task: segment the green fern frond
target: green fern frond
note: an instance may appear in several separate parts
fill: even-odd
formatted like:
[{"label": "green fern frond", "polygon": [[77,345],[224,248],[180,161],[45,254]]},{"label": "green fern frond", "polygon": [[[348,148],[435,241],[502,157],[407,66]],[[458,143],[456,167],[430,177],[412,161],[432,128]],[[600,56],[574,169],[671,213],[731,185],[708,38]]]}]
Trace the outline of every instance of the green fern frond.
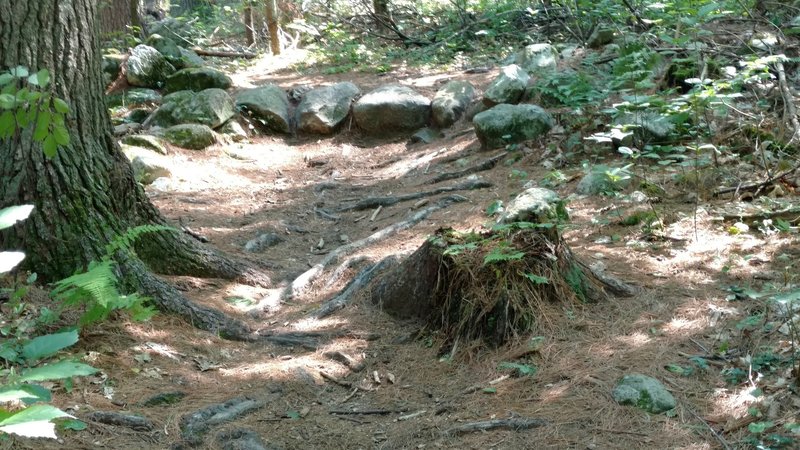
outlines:
[{"label": "green fern frond", "polygon": [[99,263],[94,264],[86,271],[61,280],[55,283],[54,295],[66,304],[70,305],[82,302],[84,297],[88,296],[95,302],[104,307],[109,299],[119,296],[116,286],[117,279],[116,275],[113,271],[113,262],[109,261],[103,261]]},{"label": "green fern frond", "polygon": [[118,251],[122,250],[129,251],[136,240],[143,234],[164,231],[172,231],[176,232],[179,231],[172,227],[160,225],[152,225],[146,224],[127,229],[125,233],[114,238],[110,243],[106,245],[106,258],[111,258]]}]

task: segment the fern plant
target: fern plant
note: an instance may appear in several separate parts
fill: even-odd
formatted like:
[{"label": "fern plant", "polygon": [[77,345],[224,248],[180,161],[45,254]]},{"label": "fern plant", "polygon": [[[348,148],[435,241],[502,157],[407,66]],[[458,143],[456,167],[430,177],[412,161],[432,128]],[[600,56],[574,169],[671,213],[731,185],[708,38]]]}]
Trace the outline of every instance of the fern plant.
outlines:
[{"label": "fern plant", "polygon": [[106,247],[106,254],[100,261],[92,262],[86,271],[56,282],[52,294],[67,307],[85,306],[85,311],[79,321],[79,325],[86,326],[106,319],[110,313],[116,310],[123,310],[131,314],[132,319],[138,321],[146,320],[154,315],[156,309],[146,305],[148,298],[136,294],[122,295],[118,289],[118,278],[114,268],[116,264],[113,258],[119,252],[132,252],[133,243],[142,235],[148,233],[166,231],[175,231],[174,228],[157,225],[142,225],[128,229],[124,234],[115,237]]}]

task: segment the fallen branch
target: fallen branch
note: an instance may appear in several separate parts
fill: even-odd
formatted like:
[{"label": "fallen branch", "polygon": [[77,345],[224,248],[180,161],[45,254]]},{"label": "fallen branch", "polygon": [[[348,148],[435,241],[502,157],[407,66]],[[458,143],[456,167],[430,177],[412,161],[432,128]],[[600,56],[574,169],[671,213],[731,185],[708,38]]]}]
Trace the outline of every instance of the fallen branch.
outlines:
[{"label": "fallen branch", "polygon": [[376,232],[365,238],[337,248],[310,269],[299,276],[287,286],[282,295],[284,299],[294,298],[309,289],[310,285],[314,282],[327,267],[341,258],[362,248],[380,241],[399,232],[412,227],[426,218],[434,212],[447,207],[454,203],[466,201],[465,197],[455,194],[443,198],[433,205],[417,212],[405,221],[399,222]]},{"label": "fallen branch", "polygon": [[438,188],[430,191],[394,196],[366,198],[352,205],[342,207],[336,210],[340,212],[351,211],[357,211],[379,207],[385,207],[393,205],[397,203],[428,197],[448,192],[464,190],[472,190],[491,187],[494,185],[486,181],[478,180],[471,180],[451,186]]},{"label": "fallen branch", "polygon": [[426,184],[435,184],[444,181],[458,178],[482,171],[490,170],[495,167],[498,162],[504,158],[508,153],[503,152],[490,158],[477,165],[460,171],[444,173],[437,176],[428,181]]},{"label": "fallen branch", "polygon": [[469,423],[446,430],[443,434],[449,436],[473,432],[490,430],[498,428],[505,428],[517,431],[547,425],[548,422],[542,419],[528,418],[511,418],[507,419],[500,419],[485,421]]},{"label": "fallen branch", "polygon": [[395,410],[387,409],[378,409],[356,410],[347,410],[335,409],[333,410],[329,410],[329,414],[342,415],[382,415],[398,413],[404,413],[408,411],[407,409],[399,409]]},{"label": "fallen branch", "polygon": [[341,292],[323,304],[316,310],[309,315],[316,318],[324,318],[343,308],[350,302],[357,292],[368,284],[373,279],[375,275],[383,271],[383,269],[397,260],[393,257],[388,257],[375,264],[362,270]]},{"label": "fallen branch", "polygon": [[215,50],[206,50],[195,47],[191,49],[199,55],[204,56],[225,57],[238,58],[242,58],[251,59],[257,57],[257,54],[248,52],[235,52]]}]

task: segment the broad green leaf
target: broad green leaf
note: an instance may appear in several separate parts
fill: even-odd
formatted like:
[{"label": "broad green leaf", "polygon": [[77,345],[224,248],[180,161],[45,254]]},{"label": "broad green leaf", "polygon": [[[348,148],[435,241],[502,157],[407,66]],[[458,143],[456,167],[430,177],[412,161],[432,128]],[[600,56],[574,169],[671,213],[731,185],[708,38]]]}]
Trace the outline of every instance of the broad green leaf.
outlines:
[{"label": "broad green leaf", "polygon": [[62,114],[67,114],[69,111],[69,107],[67,103],[63,100],[59,98],[54,98],[53,102],[55,110],[59,113]]},{"label": "broad green leaf", "polygon": [[18,380],[19,382],[32,381],[38,381],[57,380],[69,378],[75,376],[89,376],[99,371],[88,365],[71,361],[61,361],[54,363],[24,371]]},{"label": "broad green leaf", "polygon": [[33,339],[22,347],[22,354],[25,359],[29,361],[37,360],[54,354],[57,352],[78,342],[78,332],[75,330],[65,332],[40,336]]},{"label": "broad green leaf", "polygon": [[75,419],[68,419],[60,423],[60,427],[65,430],[80,431],[87,429],[87,424],[81,420]]},{"label": "broad green leaf", "polygon": [[16,127],[16,124],[13,112],[9,110],[3,112],[0,116],[0,139],[7,138],[13,135]]},{"label": "broad green leaf", "polygon": [[14,96],[10,94],[0,94],[0,109],[10,109],[14,107],[16,101],[15,96]]},{"label": "broad green leaf", "polygon": [[490,204],[487,208],[486,211],[486,215],[491,217],[492,216],[502,211],[503,207],[503,203],[502,200],[496,200]]},{"label": "broad green leaf", "polygon": [[35,206],[31,205],[18,205],[0,209],[0,230],[13,226],[17,222],[27,219]]},{"label": "broad green leaf", "polygon": [[12,415],[4,420],[0,421],[0,431],[15,434],[26,437],[36,437],[57,438],[55,431],[55,427],[50,421],[57,418],[64,417],[75,418],[52,405],[34,405]]},{"label": "broad green leaf", "polygon": [[39,142],[43,142],[50,134],[49,130],[48,123],[44,123],[41,121],[39,121],[35,130],[33,136],[34,141]]},{"label": "broad green leaf", "polygon": [[14,76],[9,73],[2,73],[4,74],[0,74],[0,86],[5,85],[14,80]]},{"label": "broad green leaf", "polygon": [[38,85],[43,89],[45,89],[49,83],[50,78],[50,74],[48,70],[46,69],[41,69],[41,70],[37,72],[36,77],[37,75]]},{"label": "broad green leaf", "polygon": [[0,403],[18,400],[22,400],[24,401],[29,400],[47,402],[51,401],[51,395],[49,390],[41,386],[34,384],[18,384],[1,388],[0,389]]},{"label": "broad green leaf", "polygon": [[510,362],[503,362],[498,365],[498,369],[503,370],[512,370],[519,376],[531,376],[535,375],[538,369],[535,366]]},{"label": "broad green leaf", "polygon": [[16,118],[16,125],[20,128],[24,128],[28,126],[32,121],[35,113],[35,109],[29,109],[21,107],[16,110],[15,120]]},{"label": "broad green leaf", "polygon": [[0,274],[5,273],[10,271],[20,263],[25,257],[24,252],[0,252]]},{"label": "broad green leaf", "polygon": [[57,142],[52,134],[46,137],[43,143],[43,151],[45,155],[49,158],[56,156],[57,152]]},{"label": "broad green leaf", "polygon": [[67,114],[69,111],[69,107],[67,103],[63,100],[59,98],[54,98],[53,100],[53,104],[56,111],[57,112],[61,114]]},{"label": "broad green leaf", "polygon": [[56,125],[53,129],[53,135],[56,142],[60,146],[65,146],[69,144],[70,140],[69,134],[67,130],[64,126],[60,125]]},{"label": "broad green leaf", "polygon": [[28,76],[29,72],[27,68],[23,66],[17,66],[9,71],[12,75],[18,78],[24,78]]}]

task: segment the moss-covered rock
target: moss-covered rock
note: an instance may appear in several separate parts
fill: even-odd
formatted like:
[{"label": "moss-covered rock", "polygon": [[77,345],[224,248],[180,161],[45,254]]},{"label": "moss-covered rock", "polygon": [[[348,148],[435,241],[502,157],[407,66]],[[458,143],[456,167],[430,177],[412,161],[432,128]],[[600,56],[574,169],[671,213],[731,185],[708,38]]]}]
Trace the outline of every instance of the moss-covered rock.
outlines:
[{"label": "moss-covered rock", "polygon": [[209,127],[205,125],[195,124],[181,124],[159,131],[160,136],[172,144],[184,148],[196,150],[201,150],[215,143],[216,139],[214,131]]},{"label": "moss-covered rock", "polygon": [[178,91],[164,97],[162,104],[151,116],[145,124],[149,126],[168,127],[175,125],[193,123],[202,124],[214,128],[218,127],[235,115],[233,100],[224,90],[213,88],[194,93],[190,91]]},{"label": "moss-covered rock", "polygon": [[122,106],[128,107],[147,104],[160,104],[163,96],[153,89],[143,88],[132,88],[125,91],[112,94],[106,97],[107,106],[112,108]]},{"label": "moss-covered rock", "polygon": [[507,145],[537,138],[550,130],[553,125],[553,119],[545,110],[538,106],[526,104],[522,105],[515,105],[501,104],[478,114],[472,119],[476,134],[483,147],[488,149],[497,148]]},{"label": "moss-covered rock", "polygon": [[166,80],[166,89],[169,93],[183,90],[200,91],[211,88],[226,89],[230,88],[232,83],[230,78],[224,73],[218,70],[207,67],[196,67],[192,68],[188,68],[177,71]]},{"label": "moss-covered rock", "polygon": [[289,105],[287,94],[279,87],[271,84],[265,86],[241,91],[236,98],[236,107],[240,110],[247,112],[254,118],[258,120],[265,125],[269,129],[283,133],[288,133],[290,130],[289,115],[288,109]]},{"label": "moss-covered rock", "polygon": [[127,62],[127,70],[126,75],[128,83],[133,86],[143,87],[158,88],[162,87],[168,77],[175,72],[175,67],[159,52],[155,48],[145,45],[139,45],[132,50]]},{"label": "moss-covered rock", "polygon": [[120,142],[126,145],[149,149],[166,156],[168,152],[166,145],[159,137],[155,136],[141,134],[143,135],[129,135],[124,137]]}]

